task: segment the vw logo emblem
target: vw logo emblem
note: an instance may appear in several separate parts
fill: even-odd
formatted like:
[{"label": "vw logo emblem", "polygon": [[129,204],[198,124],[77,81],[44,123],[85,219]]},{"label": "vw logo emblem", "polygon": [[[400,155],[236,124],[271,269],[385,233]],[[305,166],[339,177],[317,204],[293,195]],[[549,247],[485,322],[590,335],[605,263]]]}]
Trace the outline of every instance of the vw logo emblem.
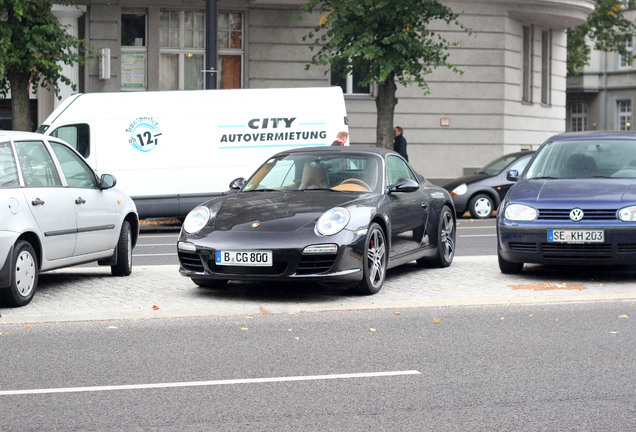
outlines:
[{"label": "vw logo emblem", "polygon": [[571,220],[577,222],[581,220],[584,216],[584,211],[578,208],[576,208],[572,210],[571,211],[569,215]]}]

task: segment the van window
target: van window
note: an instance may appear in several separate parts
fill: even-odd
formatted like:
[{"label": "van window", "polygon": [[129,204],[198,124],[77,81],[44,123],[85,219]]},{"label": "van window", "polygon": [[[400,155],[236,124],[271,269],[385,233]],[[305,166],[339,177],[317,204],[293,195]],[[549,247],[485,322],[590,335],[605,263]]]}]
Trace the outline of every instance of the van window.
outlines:
[{"label": "van window", "polygon": [[90,135],[89,133],[90,129],[88,124],[75,124],[71,125],[62,126],[54,130],[50,135],[62,139],[70,145],[76,150],[85,158],[89,157],[90,153]]}]

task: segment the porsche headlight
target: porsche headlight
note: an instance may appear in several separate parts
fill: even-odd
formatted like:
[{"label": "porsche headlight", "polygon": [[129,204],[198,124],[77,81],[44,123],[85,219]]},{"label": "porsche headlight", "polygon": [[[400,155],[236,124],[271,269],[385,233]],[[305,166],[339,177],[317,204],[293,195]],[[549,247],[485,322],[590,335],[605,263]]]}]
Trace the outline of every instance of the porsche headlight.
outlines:
[{"label": "porsche headlight", "polygon": [[185,219],[182,228],[188,233],[192,234],[197,232],[201,230],[207,223],[210,217],[210,211],[208,207],[202,206],[198,206],[189,213]]},{"label": "porsche headlight", "polygon": [[629,206],[623,208],[619,210],[618,215],[619,219],[622,221],[628,222],[632,222],[636,221],[636,206]]},{"label": "porsche headlight", "polygon": [[504,216],[507,220],[514,221],[531,221],[537,218],[538,213],[536,209],[532,207],[526,205],[518,204],[511,204],[506,207],[504,214]]},{"label": "porsche headlight", "polygon": [[451,195],[462,195],[466,193],[467,191],[467,185],[465,184],[461,184],[451,191]]},{"label": "porsche headlight", "polygon": [[317,221],[316,228],[319,234],[326,236],[333,235],[343,230],[350,220],[350,214],[346,209],[339,207],[335,207],[324,213]]}]

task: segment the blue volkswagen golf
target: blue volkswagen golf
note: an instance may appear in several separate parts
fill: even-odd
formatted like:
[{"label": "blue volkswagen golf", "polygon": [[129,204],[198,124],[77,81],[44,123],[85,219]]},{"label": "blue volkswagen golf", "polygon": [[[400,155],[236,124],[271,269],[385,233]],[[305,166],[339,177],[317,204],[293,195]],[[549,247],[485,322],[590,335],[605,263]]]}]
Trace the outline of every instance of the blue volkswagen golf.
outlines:
[{"label": "blue volkswagen golf", "polygon": [[550,138],[539,148],[521,176],[515,171],[508,172],[508,178],[516,182],[500,205],[497,215],[498,257],[500,270],[504,273],[519,273],[526,263],[585,265],[596,264],[607,265],[636,264],[636,133],[591,132],[562,134]]}]

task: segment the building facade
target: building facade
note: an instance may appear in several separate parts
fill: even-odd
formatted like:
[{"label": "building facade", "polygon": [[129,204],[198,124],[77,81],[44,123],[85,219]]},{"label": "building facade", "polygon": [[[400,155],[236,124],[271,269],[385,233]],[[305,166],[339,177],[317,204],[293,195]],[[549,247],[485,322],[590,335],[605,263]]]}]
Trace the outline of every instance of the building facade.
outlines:
[{"label": "building facade", "polygon": [[[461,76],[446,69],[437,70],[429,76],[430,94],[416,86],[399,87],[394,123],[404,128],[410,161],[419,172],[438,183],[456,177],[505,153],[525,149],[535,149],[550,135],[565,131],[566,124],[566,28],[580,24],[594,8],[593,0],[447,0],[446,4],[459,14],[461,23],[473,31],[470,35],[458,29],[437,26],[447,39],[461,43],[451,50],[449,62],[462,71]],[[358,86],[355,75],[344,77],[320,67],[305,68],[313,55],[303,37],[319,23],[320,16],[301,14],[302,0],[88,0],[79,2],[82,7],[58,12],[79,36],[86,39],[94,53],[101,54],[84,67],[75,69],[80,92],[183,90],[205,88],[255,88],[341,85],[345,92],[350,124],[351,145],[375,145],[376,127],[375,88]],[[42,95],[38,105],[40,123],[59,103],[50,95]]]},{"label": "building facade", "polygon": [[[614,52],[607,52],[592,50],[589,66],[582,67],[579,74],[567,77],[567,131],[601,130],[633,131],[633,118],[634,102],[636,98],[636,64],[629,58]],[[634,35],[623,35],[623,42],[628,51],[633,52]],[[636,21],[636,9],[625,9],[625,18]]]}]

